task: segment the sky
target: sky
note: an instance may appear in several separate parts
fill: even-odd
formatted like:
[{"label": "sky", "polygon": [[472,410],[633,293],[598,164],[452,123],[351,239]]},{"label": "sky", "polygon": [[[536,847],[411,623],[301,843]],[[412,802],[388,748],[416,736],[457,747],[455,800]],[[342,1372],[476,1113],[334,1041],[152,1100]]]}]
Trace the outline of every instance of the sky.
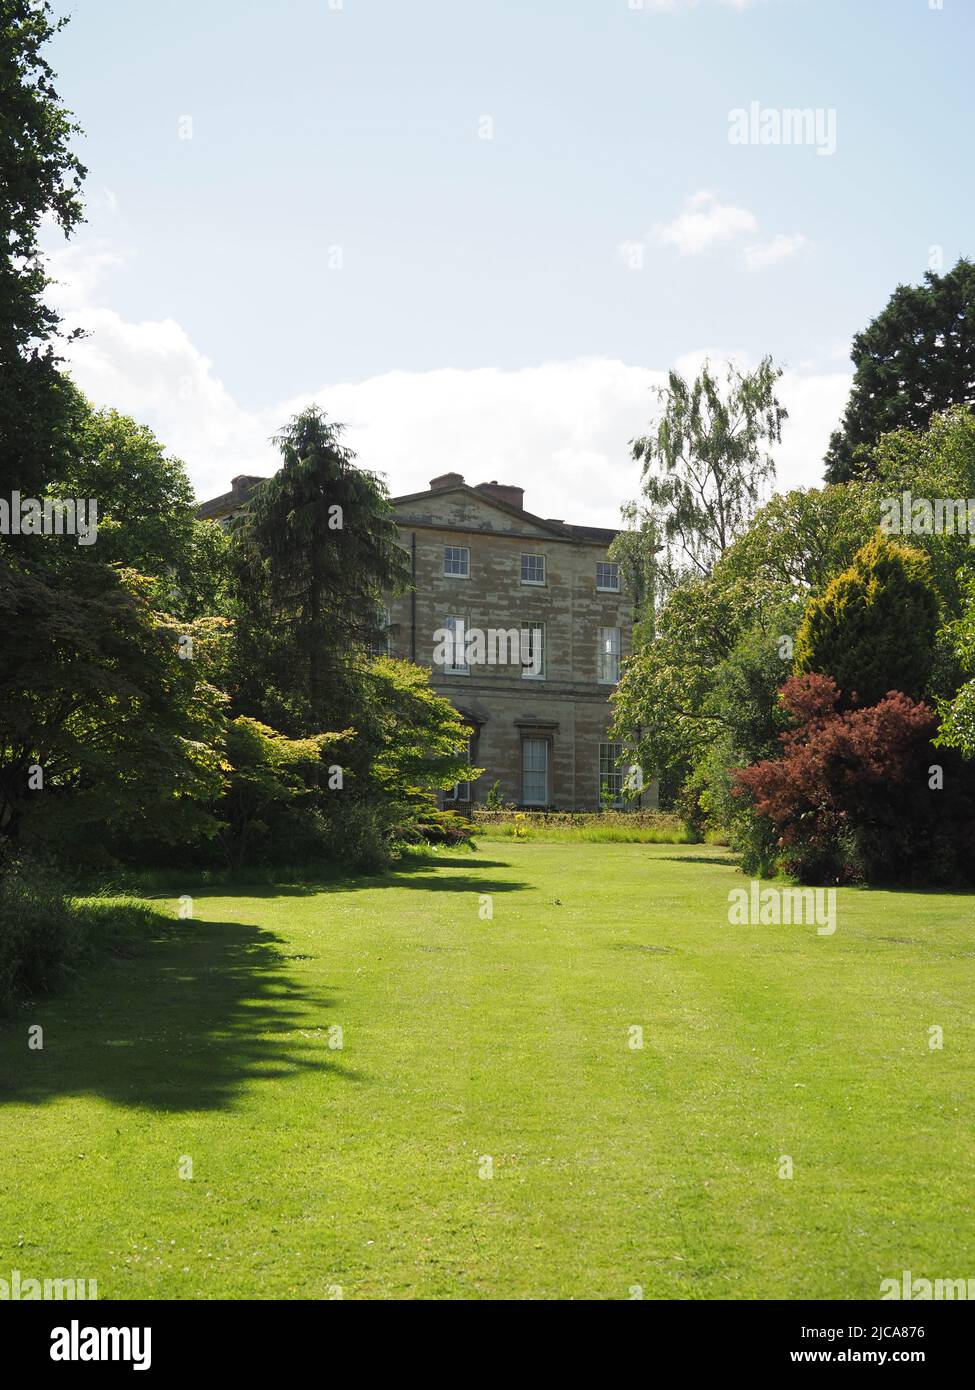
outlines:
[{"label": "sky", "polygon": [[641,482],[628,442],[649,429],[668,369],[695,372],[704,360],[748,367],[768,353],[783,370],[779,395],[791,414],[776,454],[778,488],[820,483],[823,452],[849,392],[849,344],[899,285],[975,252],[971,72],[975,22],[974,0],[269,0],[54,1],[71,22],[50,47],[60,92],[86,133],[76,146],[87,168],[87,222],[67,244],[48,229],[54,302],[88,336],[70,348],[70,370],[92,400],[136,416],[185,462],[201,500],[228,490],[233,475],[275,470],[274,431],[312,400],[347,427],[346,440],[396,495],[419,489],[443,471],[523,485],[529,511],[611,527]]}]

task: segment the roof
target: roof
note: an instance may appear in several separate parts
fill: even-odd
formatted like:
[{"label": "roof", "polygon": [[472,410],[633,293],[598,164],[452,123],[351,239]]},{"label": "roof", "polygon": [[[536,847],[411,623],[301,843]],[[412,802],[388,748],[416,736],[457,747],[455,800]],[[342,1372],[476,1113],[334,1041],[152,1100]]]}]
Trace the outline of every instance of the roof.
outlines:
[{"label": "roof", "polygon": [[465,482],[461,482],[435,490],[427,489],[390,499],[394,508],[403,504],[446,495],[450,493],[460,493],[487,504],[508,515],[548,531],[555,537],[608,545],[620,532],[614,529],[569,524],[560,520],[540,517]]},{"label": "roof", "polygon": [[196,509],[195,515],[200,519],[207,519],[219,516],[247,504],[256,488],[267,478],[248,475],[242,475],[233,479],[231,491],[201,503]]}]

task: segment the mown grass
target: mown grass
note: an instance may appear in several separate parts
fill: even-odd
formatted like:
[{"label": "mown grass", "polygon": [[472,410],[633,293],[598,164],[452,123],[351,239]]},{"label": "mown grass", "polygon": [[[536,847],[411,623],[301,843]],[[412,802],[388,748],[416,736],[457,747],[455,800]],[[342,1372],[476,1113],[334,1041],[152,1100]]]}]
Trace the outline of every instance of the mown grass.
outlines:
[{"label": "mown grass", "polygon": [[[445,854],[369,880],[232,887],[185,883],[195,916],[177,920],[177,894],[159,900],[160,915],[61,995],[23,1009],[0,1029],[0,1275],[97,1278],[100,1297],[247,1297],[628,1298],[637,1285],[647,1298],[877,1298],[883,1277],[966,1277],[975,1271],[971,1216],[975,1187],[973,895],[841,890],[836,935],[821,938],[812,927],[729,927],[726,894],[743,882],[731,856],[709,847],[495,842],[474,855]],[[27,1048],[29,1025],[44,1026],[44,1050]]]}]

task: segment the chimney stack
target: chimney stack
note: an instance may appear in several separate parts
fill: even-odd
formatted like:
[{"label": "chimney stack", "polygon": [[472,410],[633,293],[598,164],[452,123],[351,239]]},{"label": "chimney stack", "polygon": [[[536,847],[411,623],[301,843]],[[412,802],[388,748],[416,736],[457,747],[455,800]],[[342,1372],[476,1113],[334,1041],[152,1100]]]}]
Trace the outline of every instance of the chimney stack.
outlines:
[{"label": "chimney stack", "polygon": [[515,485],[501,484],[495,480],[477,484],[476,489],[484,494],[506,503],[520,511],[524,510],[523,503],[524,489]]},{"label": "chimney stack", "polygon": [[432,479],[429,484],[431,491],[444,490],[455,486],[464,484],[464,480],[463,475],[455,472],[448,472]]}]

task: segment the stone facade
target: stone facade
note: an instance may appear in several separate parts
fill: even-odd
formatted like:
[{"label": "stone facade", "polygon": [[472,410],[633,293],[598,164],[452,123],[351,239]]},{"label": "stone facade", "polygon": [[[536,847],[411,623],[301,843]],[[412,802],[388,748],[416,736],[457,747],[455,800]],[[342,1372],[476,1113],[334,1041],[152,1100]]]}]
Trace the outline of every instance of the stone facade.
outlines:
[{"label": "stone facade", "polygon": [[[504,799],[526,809],[543,805],[566,810],[599,809],[604,773],[619,779],[607,733],[611,715],[608,702],[622,658],[629,653],[632,616],[628,598],[618,590],[618,570],[607,561],[607,548],[617,532],[538,517],[523,509],[521,488],[494,483],[467,485],[460,474],[451,473],[432,480],[429,490],[394,499],[396,521],[413,566],[415,592],[389,600],[389,652],[432,668],[432,687],[451,700],[473,729],[472,764],[485,769],[477,783],[448,793],[444,803],[462,809],[483,802],[496,781]],[[444,634],[450,620],[462,620],[468,640],[477,632],[533,632],[528,644],[531,666],[522,668],[526,652],[487,642],[486,661],[469,660],[465,673],[443,660]],[[642,799],[645,806],[656,800],[649,789]],[[515,661],[491,661],[513,654]]]},{"label": "stone facade", "polygon": [[[630,651],[632,610],[606,552],[617,532],[537,516],[524,509],[522,488],[493,482],[468,486],[461,474],[449,473],[433,479],[428,490],[393,499],[395,516],[414,576],[414,592],[388,598],[388,654],[430,667],[433,688],[451,701],[473,729],[471,764],[485,769],[477,782],[442,796],[443,804],[465,811],[484,802],[496,781],[504,801],[522,807],[585,811],[600,809],[602,787],[617,792],[622,776],[616,764],[619,748],[609,743],[610,703],[619,663]],[[472,655],[463,671],[443,661],[443,635],[450,619],[463,623],[464,636],[508,634],[500,646],[489,647],[484,662]],[[202,505],[196,513],[226,526],[247,504],[261,478],[245,475],[233,479],[231,491]],[[656,806],[656,787],[650,786],[632,806]]]}]

